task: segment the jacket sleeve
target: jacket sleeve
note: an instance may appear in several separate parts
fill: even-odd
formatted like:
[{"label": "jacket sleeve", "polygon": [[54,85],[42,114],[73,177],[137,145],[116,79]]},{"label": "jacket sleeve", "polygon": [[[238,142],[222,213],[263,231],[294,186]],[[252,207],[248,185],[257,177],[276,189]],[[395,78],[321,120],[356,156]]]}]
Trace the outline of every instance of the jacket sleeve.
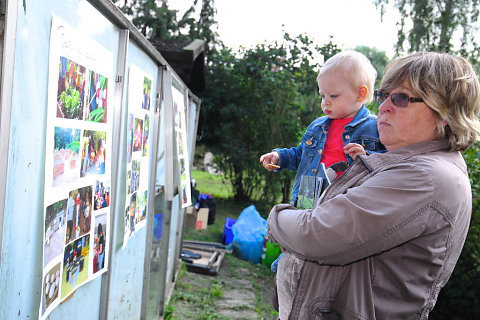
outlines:
[{"label": "jacket sleeve", "polygon": [[344,193],[338,195],[310,210],[299,210],[287,205],[277,205],[271,210],[268,220],[270,238],[277,242],[288,251],[308,260],[316,261],[321,264],[344,265],[383,252],[419,236],[425,229],[431,212],[430,205],[433,195],[433,183],[426,173],[410,164],[404,164],[380,172],[366,180],[362,185],[350,188]]},{"label": "jacket sleeve", "polygon": [[279,148],[272,150],[275,151],[279,154],[279,160],[278,164],[281,168],[282,169],[287,168],[291,170],[296,171],[300,162],[303,148],[303,143],[301,142],[297,147],[287,148]]},{"label": "jacket sleeve", "polygon": [[318,119],[312,122],[307,128],[298,146],[289,148],[278,148],[274,149],[279,155],[279,160],[278,165],[283,169],[287,168],[291,170],[296,171],[302,159],[302,154],[305,147],[304,140],[307,135],[314,136],[312,133],[314,127],[320,122],[321,122],[322,118],[318,118]]}]

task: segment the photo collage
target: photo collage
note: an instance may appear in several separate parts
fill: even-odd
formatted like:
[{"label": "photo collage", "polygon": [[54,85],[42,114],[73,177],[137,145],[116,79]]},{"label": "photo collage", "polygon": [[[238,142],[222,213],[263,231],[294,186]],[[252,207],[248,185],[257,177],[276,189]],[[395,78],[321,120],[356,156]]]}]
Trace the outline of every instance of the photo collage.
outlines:
[{"label": "photo collage", "polygon": [[140,229],[145,226],[146,222],[148,193],[149,149],[149,142],[150,122],[152,111],[151,105],[152,101],[152,82],[151,77],[145,75],[141,69],[132,64],[129,69],[128,100],[127,137],[126,148],[127,152],[126,193],[124,220],[125,229],[123,247],[127,244],[129,239]]},{"label": "photo collage", "polygon": [[178,162],[181,181],[181,199],[183,208],[191,205],[191,186],[190,181],[189,158],[187,146],[185,107],[184,95],[179,90],[172,86],[172,92],[174,108],[175,126],[176,139]]},{"label": "photo collage", "polygon": [[[53,19],[52,23],[48,110],[46,143],[43,242],[43,268],[41,301],[39,313],[41,319],[46,318],[53,308],[66,299],[80,286],[102,274],[109,267],[107,261],[110,207],[111,125],[108,118],[109,96],[112,75],[100,61],[90,61],[91,54],[83,54],[73,48],[67,48],[63,46],[68,35],[61,21]],[[104,48],[93,42],[88,48],[97,52],[98,56],[111,57]],[[70,43],[77,41],[73,36]]]}]

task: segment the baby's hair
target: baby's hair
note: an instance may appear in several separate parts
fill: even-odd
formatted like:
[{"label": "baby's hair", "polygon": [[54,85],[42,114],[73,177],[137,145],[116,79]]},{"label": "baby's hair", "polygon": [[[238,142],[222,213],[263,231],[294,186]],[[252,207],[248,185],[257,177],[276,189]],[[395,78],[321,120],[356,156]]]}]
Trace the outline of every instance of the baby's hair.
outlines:
[{"label": "baby's hair", "polygon": [[365,55],[359,52],[351,50],[345,50],[334,55],[327,60],[322,67],[317,77],[317,81],[324,75],[329,72],[343,72],[346,78],[350,80],[352,86],[357,89],[363,85],[365,85],[368,90],[367,95],[363,103],[368,104],[373,100],[373,94],[375,81],[377,73],[370,61]]}]

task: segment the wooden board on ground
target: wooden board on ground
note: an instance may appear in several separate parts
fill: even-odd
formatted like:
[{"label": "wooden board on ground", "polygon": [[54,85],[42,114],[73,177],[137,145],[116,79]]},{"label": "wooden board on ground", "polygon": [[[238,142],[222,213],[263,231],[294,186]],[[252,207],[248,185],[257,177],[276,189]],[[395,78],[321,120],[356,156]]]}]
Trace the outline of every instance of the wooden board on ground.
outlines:
[{"label": "wooden board on ground", "polygon": [[182,248],[182,253],[181,258],[185,263],[188,271],[210,275],[217,275],[218,271],[220,268],[223,260],[226,253],[229,253],[233,252],[221,244],[216,243],[193,241],[184,241]]}]

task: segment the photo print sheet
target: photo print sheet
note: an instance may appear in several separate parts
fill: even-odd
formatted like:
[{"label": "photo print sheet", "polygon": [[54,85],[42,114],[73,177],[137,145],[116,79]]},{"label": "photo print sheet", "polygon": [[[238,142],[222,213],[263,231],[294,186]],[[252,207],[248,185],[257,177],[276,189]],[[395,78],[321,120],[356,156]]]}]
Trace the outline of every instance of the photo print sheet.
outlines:
[{"label": "photo print sheet", "polygon": [[110,194],[112,139],[111,95],[113,82],[113,54],[98,43],[86,37],[58,17],[53,16],[51,28],[47,112],[44,197],[43,252],[41,300],[39,308],[39,319],[46,319],[52,310],[84,284],[106,271],[108,267],[107,253],[109,249],[108,236],[110,229]]},{"label": "photo print sheet", "polygon": [[149,164],[151,119],[152,121],[153,117],[152,76],[148,75],[135,65],[131,64],[129,69],[128,94],[127,138],[126,147],[127,152],[126,179],[126,200],[124,210],[124,237],[123,248],[127,245],[129,239],[138,231],[146,225],[147,206],[150,162]]},{"label": "photo print sheet", "polygon": [[174,109],[175,124],[174,122],[176,139],[178,162],[179,166],[181,183],[181,190],[180,194],[183,208],[187,207],[191,205],[191,190],[190,164],[187,145],[186,112],[184,96],[176,87],[172,86],[172,93]]}]

